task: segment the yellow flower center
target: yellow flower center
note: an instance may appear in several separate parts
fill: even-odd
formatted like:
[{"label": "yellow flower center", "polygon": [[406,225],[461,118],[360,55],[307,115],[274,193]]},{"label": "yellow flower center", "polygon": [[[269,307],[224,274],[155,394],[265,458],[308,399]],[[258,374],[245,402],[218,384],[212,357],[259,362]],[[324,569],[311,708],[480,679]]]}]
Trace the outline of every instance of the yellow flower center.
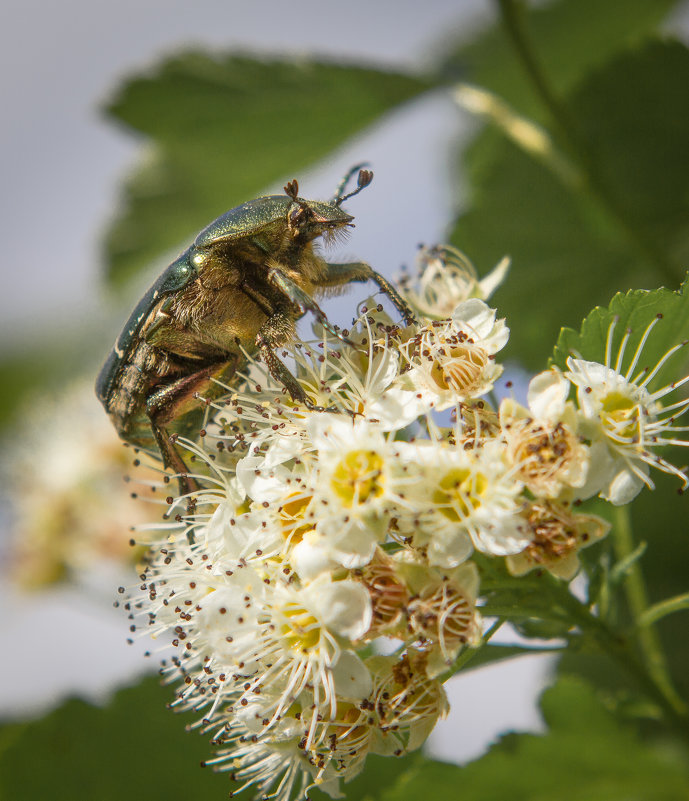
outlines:
[{"label": "yellow flower center", "polygon": [[614,391],[607,394],[602,401],[601,418],[604,426],[617,437],[622,437],[636,441],[640,440],[639,429],[638,406],[632,398],[618,391]]},{"label": "yellow flower center", "polygon": [[307,652],[317,647],[321,638],[321,629],[318,621],[311,612],[302,607],[294,605],[282,610],[284,618],[281,628],[282,634],[286,642],[287,647],[296,651]]},{"label": "yellow flower center", "polygon": [[481,473],[472,471],[468,468],[454,468],[446,473],[440,481],[432,499],[437,506],[440,513],[453,522],[458,522],[469,516],[476,509],[480,506],[489,484],[488,479]]},{"label": "yellow flower center", "polygon": [[295,545],[302,540],[305,533],[313,528],[312,524],[305,522],[304,518],[304,514],[311,500],[311,496],[306,496],[296,493],[289,496],[279,509],[279,514],[284,537],[289,540],[292,545]]},{"label": "yellow flower center", "polygon": [[383,458],[376,451],[368,450],[354,450],[348,452],[336,466],[331,479],[331,488],[338,497],[343,506],[350,508],[356,504],[364,504],[370,499],[380,497],[384,491],[383,470]]},{"label": "yellow flower center", "polygon": [[481,377],[489,361],[488,355],[483,348],[469,343],[445,346],[431,368],[431,376],[439,388],[443,390],[451,390],[461,395],[467,395],[478,389],[481,382]]}]

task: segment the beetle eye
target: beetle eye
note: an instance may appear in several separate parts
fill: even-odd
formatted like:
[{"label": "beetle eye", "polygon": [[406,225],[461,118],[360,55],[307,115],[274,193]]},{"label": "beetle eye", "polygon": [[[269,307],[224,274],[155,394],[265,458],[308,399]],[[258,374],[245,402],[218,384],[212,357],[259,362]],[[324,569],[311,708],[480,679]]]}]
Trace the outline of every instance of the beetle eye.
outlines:
[{"label": "beetle eye", "polygon": [[298,228],[306,224],[314,216],[312,211],[307,205],[298,205],[290,211],[288,215],[288,221],[291,228]]}]

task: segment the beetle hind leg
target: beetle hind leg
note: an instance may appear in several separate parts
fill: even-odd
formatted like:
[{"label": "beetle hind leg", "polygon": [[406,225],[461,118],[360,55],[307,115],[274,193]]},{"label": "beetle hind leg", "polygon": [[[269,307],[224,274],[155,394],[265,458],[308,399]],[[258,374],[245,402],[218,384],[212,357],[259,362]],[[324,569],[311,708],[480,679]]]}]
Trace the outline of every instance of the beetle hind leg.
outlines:
[{"label": "beetle hind leg", "polygon": [[[149,397],[146,403],[146,410],[155,439],[162,455],[165,466],[176,473],[181,494],[190,496],[200,489],[199,482],[191,475],[175,441],[180,431],[171,432],[167,425],[174,423],[179,430],[179,420],[188,420],[194,413],[198,404],[195,395],[209,386],[213,376],[222,375],[227,378],[227,372],[234,372],[236,366],[233,362],[208,364],[202,369],[185,376],[162,388]],[[188,511],[192,510],[193,498],[189,497]]]}]

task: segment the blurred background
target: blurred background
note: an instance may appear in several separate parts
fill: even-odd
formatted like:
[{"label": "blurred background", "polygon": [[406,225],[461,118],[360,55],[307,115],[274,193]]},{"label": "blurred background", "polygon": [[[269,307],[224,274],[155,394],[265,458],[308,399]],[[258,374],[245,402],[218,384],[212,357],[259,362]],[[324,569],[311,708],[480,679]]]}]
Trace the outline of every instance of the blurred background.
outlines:
[{"label": "blurred background", "polygon": [[[103,243],[116,216],[123,213],[123,180],[151,154],[151,141],[104,114],[105,107],[116,108],[123,79],[152,75],[165,57],[190,48],[271,57],[282,56],[364,66],[422,77],[447,55],[444,83],[400,102],[336,146],[326,158],[304,168],[286,158],[274,177],[247,196],[279,191],[286,180],[298,177],[303,196],[327,198],[350,165],[367,160],[375,172],[374,184],[349,204],[357,225],[337,255],[365,260],[388,277],[413,264],[418,243],[442,243],[470,199],[458,154],[480,127],[475,117],[457,106],[446,86],[463,75],[462,65],[448,56],[493,22],[494,5],[486,0],[382,0],[327,4],[315,1],[242,3],[225,0],[122,0],[118,2],[4,0],[0,30],[0,81],[4,112],[1,137],[2,193],[3,290],[0,294],[0,395],[5,432],[1,549],[7,575],[14,565],[10,533],[17,530],[17,498],[28,485],[40,495],[25,502],[34,509],[57,487],[47,485],[77,469],[79,437],[95,441],[100,435],[90,416],[105,418],[94,399],[72,422],[75,451],[49,462],[50,429],[40,402],[61,396],[80,373],[90,382],[131,307],[150,280],[187,241],[189,232],[171,240],[133,278],[124,270],[108,284],[104,277],[119,255]],[[77,579],[31,591],[3,580],[0,598],[6,617],[0,673],[0,718],[39,714],[68,694],[102,701],[112,689],[153,668],[141,656],[146,644],[127,647],[125,615],[111,607],[117,583],[129,583],[121,560],[96,558],[91,566],[60,566]],[[431,752],[445,759],[464,760],[478,755],[499,732],[512,728],[537,730],[542,723],[533,703],[549,669],[547,659],[531,657],[454,679],[449,689],[454,712],[432,737]],[[686,3],[661,3],[660,29],[689,42],[689,12]],[[275,114],[270,135],[280,143],[298,142],[304,131]],[[363,297],[358,287],[326,309],[336,321],[347,323],[353,300]],[[36,584],[41,585],[43,544],[28,569]],[[229,207],[247,197],[234,198],[235,176],[224,173]],[[181,106],[177,111],[190,131],[197,124],[191,111]],[[50,465],[45,480],[35,468],[37,455]],[[487,260],[476,264],[482,275],[496,262]],[[513,263],[511,279],[519,283],[521,264]],[[468,252],[478,261],[482,251]]]}]

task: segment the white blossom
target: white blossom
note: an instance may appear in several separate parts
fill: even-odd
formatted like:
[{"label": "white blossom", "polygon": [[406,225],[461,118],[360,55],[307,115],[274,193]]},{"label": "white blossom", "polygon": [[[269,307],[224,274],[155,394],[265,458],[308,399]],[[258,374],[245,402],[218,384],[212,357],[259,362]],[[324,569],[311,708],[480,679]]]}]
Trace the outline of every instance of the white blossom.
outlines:
[{"label": "white blossom", "polygon": [[509,331],[503,320],[496,320],[496,312],[479,299],[471,299],[461,303],[456,307],[450,320],[433,322],[422,328],[405,345],[405,355],[409,363],[409,370],[403,376],[399,384],[404,388],[413,391],[431,407],[440,411],[460,402],[480,397],[491,390],[495,381],[502,374],[502,366],[495,362],[495,356],[507,343]]},{"label": "white blossom", "polygon": [[629,503],[645,485],[653,489],[654,484],[649,474],[651,466],[678,476],[686,487],[689,483],[685,473],[656,452],[658,447],[669,445],[685,446],[689,443],[675,434],[687,429],[676,425],[676,421],[689,409],[689,400],[679,399],[664,406],[665,399],[688,381],[689,376],[652,390],[650,385],[667,360],[687,343],[682,343],[670,348],[653,367],[646,366],[637,370],[642,353],[651,332],[660,319],[656,317],[646,329],[626,370],[622,373],[626,347],[632,331],[625,332],[613,366],[612,359],[612,345],[615,321],[609,326],[605,364],[569,357],[567,377],[576,387],[579,410],[582,417],[582,432],[591,442],[591,470],[587,484],[589,494],[597,492],[616,506]]},{"label": "white blossom", "polygon": [[557,369],[553,368],[534,377],[528,387],[528,409],[510,399],[502,400],[499,412],[501,425],[506,444],[506,458],[516,469],[516,475],[536,497],[555,498],[566,489],[582,488],[586,480],[589,466],[589,449],[582,443],[578,433],[578,416],[574,404],[567,400],[571,384]]},{"label": "white blossom", "polygon": [[[533,377],[525,407],[507,398],[496,412],[488,396],[502,370],[497,357],[510,336],[504,321],[483,301],[504,273],[504,265],[482,283],[463,270],[461,259],[448,251],[431,254],[416,306],[453,302],[450,319],[423,319],[399,326],[372,300],[366,301],[343,342],[296,342],[283,353],[314,408],[294,402],[262,366],[251,361],[225,397],[210,403],[215,412],[202,443],[188,442],[200,488],[189,499],[171,496],[167,516],[130,605],[134,620],[155,637],[170,638],[178,654],[163,667],[167,680],[179,683],[174,706],[198,713],[197,727],[211,736],[215,755],[206,763],[231,774],[237,785],[285,801],[315,785],[333,797],[342,797],[342,784],[359,774],[369,753],[398,756],[420,747],[448,705],[440,678],[448,673],[462,650],[482,646],[481,575],[508,570],[516,578],[538,567],[569,582],[579,569],[579,551],[608,534],[608,522],[577,507],[580,501],[598,492],[616,504],[628,501],[649,480],[649,465],[677,474],[687,483],[684,473],[654,451],[660,444],[685,444],[674,421],[689,408],[689,400],[662,404],[687,378],[653,391],[650,383],[677,348],[670,349],[654,368],[634,374],[651,325],[623,374],[626,335],[613,366],[610,329],[605,365],[570,357],[566,374],[554,368]],[[456,260],[449,274],[433,263],[434,258]]]},{"label": "white blossom", "polygon": [[412,307],[424,316],[433,319],[440,319],[450,317],[455,307],[460,303],[471,298],[486,300],[504,280],[510,265],[510,258],[503,258],[490,273],[479,280],[474,266],[465,254],[450,245],[437,245],[431,247],[421,246],[417,255],[416,272],[416,280],[412,282],[407,275],[400,282],[400,290]]}]

